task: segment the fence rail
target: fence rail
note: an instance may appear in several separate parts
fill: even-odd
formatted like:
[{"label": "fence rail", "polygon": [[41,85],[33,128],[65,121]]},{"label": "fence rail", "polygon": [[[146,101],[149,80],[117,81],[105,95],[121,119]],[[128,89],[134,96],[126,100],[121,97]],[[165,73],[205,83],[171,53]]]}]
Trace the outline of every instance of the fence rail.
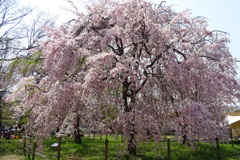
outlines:
[{"label": "fence rail", "polygon": [[[94,142],[82,142],[82,144],[91,144],[88,146],[94,147],[94,144],[102,144],[102,154],[101,158],[105,160],[112,159],[113,159],[112,154],[110,149],[109,151],[109,144],[114,145],[121,145],[121,147],[117,148],[116,146],[116,150],[120,152],[125,147],[122,147],[125,142],[123,141],[110,141],[107,139],[104,140],[106,141]],[[177,149],[172,146],[177,144],[175,143],[178,141],[172,141],[169,139],[165,140],[167,141],[161,141],[161,144],[164,144],[165,147],[161,148],[164,155],[161,156],[166,158],[164,158],[163,159],[171,160],[173,159],[177,159],[175,154],[177,150]],[[221,151],[219,143],[221,143],[217,137],[216,139],[212,140],[197,140],[197,142],[211,142],[215,141],[215,151],[212,153],[215,153],[215,155],[213,155],[214,159],[221,160],[221,158],[223,159],[221,155]],[[62,138],[58,138],[58,141],[57,152],[55,156],[57,160],[60,160],[61,156],[61,152],[62,146],[61,148]],[[28,153],[28,159],[30,159],[30,154],[32,155],[32,160],[36,159],[35,158],[35,155],[39,155],[39,153],[35,153],[36,151],[36,142],[34,142],[33,145],[33,147],[31,151],[32,153]],[[24,138],[24,146],[23,150],[26,156],[26,152],[28,150],[24,147],[26,147],[26,138]],[[140,151],[141,149],[138,148],[140,153],[143,153],[139,155],[145,155],[146,153]],[[146,150],[145,149],[143,144],[142,150]],[[145,142],[138,142],[139,144],[142,143],[147,143]],[[148,142],[148,144],[152,143],[154,142]],[[188,151],[183,151],[186,152],[190,152]]]}]

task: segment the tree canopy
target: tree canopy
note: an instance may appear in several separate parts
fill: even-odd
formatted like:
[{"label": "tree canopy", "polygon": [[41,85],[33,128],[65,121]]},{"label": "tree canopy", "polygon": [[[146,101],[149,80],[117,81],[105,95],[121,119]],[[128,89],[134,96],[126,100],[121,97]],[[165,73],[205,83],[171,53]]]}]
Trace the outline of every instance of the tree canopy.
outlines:
[{"label": "tree canopy", "polygon": [[236,61],[229,52],[228,46],[229,40],[225,32],[215,30],[209,32],[207,20],[202,17],[192,17],[189,10],[178,13],[164,3],[156,4],[143,0],[118,1],[110,0],[99,0],[85,5],[85,12],[79,12],[74,4],[73,10],[76,14],[76,18],[58,29],[49,29],[48,39],[38,48],[43,55],[43,76],[37,79],[33,76],[26,78],[22,81],[23,86],[8,98],[22,100],[22,104],[16,107],[17,115],[21,116],[31,109],[28,126],[33,133],[47,134],[52,127],[60,127],[66,121],[76,124],[76,120],[82,125],[86,125],[90,127],[95,127],[99,130],[110,128],[117,134],[120,128],[129,144],[128,149],[131,154],[135,154],[137,140],[147,140],[150,136],[157,142],[161,140],[166,133],[174,130],[176,137],[180,137],[185,144],[201,138],[213,140],[217,137],[223,137],[227,135],[225,114],[228,110],[230,105],[237,103],[239,96],[239,83],[237,79]]}]

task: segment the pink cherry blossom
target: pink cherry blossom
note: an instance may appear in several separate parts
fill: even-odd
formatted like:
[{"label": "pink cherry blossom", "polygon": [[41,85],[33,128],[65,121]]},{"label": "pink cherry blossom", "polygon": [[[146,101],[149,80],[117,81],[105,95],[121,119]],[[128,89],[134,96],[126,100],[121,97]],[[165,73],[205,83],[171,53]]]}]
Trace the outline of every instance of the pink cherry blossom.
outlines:
[{"label": "pink cherry blossom", "polygon": [[229,110],[231,105],[235,105],[239,98],[239,85],[236,75],[236,61],[229,52],[228,46],[229,40],[226,34],[220,31],[209,31],[206,19],[201,17],[191,17],[190,11],[176,12],[164,4],[156,5],[144,0],[125,0],[121,1],[107,0],[100,0],[86,5],[86,11],[82,12],[70,1],[77,18],[75,25],[64,26],[57,30],[50,29],[48,38],[39,49],[44,55],[43,67],[47,74],[37,83],[33,90],[22,91],[22,103],[16,109],[17,114],[22,115],[27,111],[31,110],[30,119],[37,119],[28,123],[29,130],[36,134],[46,134],[51,128],[62,127],[65,122],[73,125],[76,118],[83,125],[93,128],[97,131],[115,131],[116,135],[121,130],[128,142],[128,151],[132,154],[136,154],[137,140],[146,140],[150,137],[154,138],[155,142],[162,140],[164,135],[174,130],[175,136],[185,143],[194,143],[198,140],[205,139],[211,141],[217,137],[227,137],[225,115]]}]

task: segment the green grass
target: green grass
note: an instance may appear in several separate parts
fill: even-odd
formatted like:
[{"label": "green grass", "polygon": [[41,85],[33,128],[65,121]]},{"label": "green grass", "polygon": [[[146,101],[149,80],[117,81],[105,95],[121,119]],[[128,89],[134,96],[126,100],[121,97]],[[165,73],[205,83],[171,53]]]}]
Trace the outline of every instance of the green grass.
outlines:
[{"label": "green grass", "polygon": [[[83,143],[79,145],[73,142],[73,138],[65,137],[62,140],[61,147],[61,160],[103,160],[104,156],[105,142],[104,144],[105,136],[104,136],[101,141],[99,136],[96,136],[96,139],[87,136],[82,139]],[[127,146],[126,144],[121,142],[120,135],[116,141],[112,136],[108,136],[109,142],[109,159],[112,160],[118,159],[123,160],[167,160],[167,148],[166,143],[160,143],[158,147],[156,147],[153,142],[145,143],[142,142],[138,144],[137,154],[140,155],[136,157],[132,156],[128,156],[124,150],[126,150]],[[217,152],[216,147],[211,144],[207,143],[199,143],[194,150],[187,146],[180,144],[176,142],[171,142],[171,160],[213,160],[217,159]],[[17,157],[23,156],[23,140],[15,139],[11,140],[0,140],[0,159],[7,156],[14,155]],[[221,160],[240,160],[240,144],[234,144],[233,148],[230,144],[220,143],[220,150]],[[56,160],[57,154],[57,150],[50,149],[50,145],[59,141],[55,138],[49,138],[44,140],[44,144],[45,146],[43,151],[37,151],[36,160],[42,160],[47,158],[51,160]]]},{"label": "green grass", "polygon": [[7,155],[17,155],[22,156],[23,154],[23,142],[22,144],[21,140],[18,139],[4,140],[1,139],[0,142],[0,157]]}]

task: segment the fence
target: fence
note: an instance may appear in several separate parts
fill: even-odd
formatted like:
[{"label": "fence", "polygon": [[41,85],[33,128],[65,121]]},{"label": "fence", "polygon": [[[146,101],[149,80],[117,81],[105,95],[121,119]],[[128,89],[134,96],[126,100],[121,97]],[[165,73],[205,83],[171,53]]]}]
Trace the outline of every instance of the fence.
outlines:
[{"label": "fence", "polygon": [[[208,159],[215,160],[214,159],[218,160],[227,159],[220,153],[225,151],[220,147],[226,142],[222,141],[220,143],[218,137],[214,140],[210,140],[215,142],[214,146],[208,145],[206,140],[198,141],[199,143],[203,142],[200,151],[193,150],[186,146],[186,148],[182,145],[175,141],[171,141],[170,139],[163,141],[157,146],[152,142],[138,142],[137,153],[137,158],[142,159],[140,158],[147,159],[158,159],[171,160],[175,159],[179,160],[182,159],[186,159],[186,154],[189,159],[196,159],[200,154],[203,159]],[[92,156],[91,160],[92,159],[100,159],[104,160],[121,159],[124,157],[124,159],[135,159],[127,154],[126,147],[127,144],[122,141],[109,141],[108,139],[104,140],[99,140],[95,142],[91,141],[89,142],[85,141],[80,145],[84,150],[79,149],[78,155],[76,155],[76,152],[72,153],[68,150],[70,147],[66,140],[62,143],[62,138],[58,138],[58,143],[57,152],[52,152],[56,154],[47,156],[41,155],[44,159],[56,159],[58,160],[67,158],[60,154],[63,152],[65,156],[71,157],[71,159],[79,159],[79,157],[84,157],[85,155]],[[40,157],[40,153],[35,153],[36,147],[36,142],[31,146],[33,147],[31,151],[32,157],[29,152],[28,159],[34,160],[36,155]],[[26,138],[23,145],[26,146]],[[97,155],[89,155],[95,153]],[[201,155],[202,154],[204,154],[205,158]],[[25,149],[24,147],[24,152],[26,152]]]}]

